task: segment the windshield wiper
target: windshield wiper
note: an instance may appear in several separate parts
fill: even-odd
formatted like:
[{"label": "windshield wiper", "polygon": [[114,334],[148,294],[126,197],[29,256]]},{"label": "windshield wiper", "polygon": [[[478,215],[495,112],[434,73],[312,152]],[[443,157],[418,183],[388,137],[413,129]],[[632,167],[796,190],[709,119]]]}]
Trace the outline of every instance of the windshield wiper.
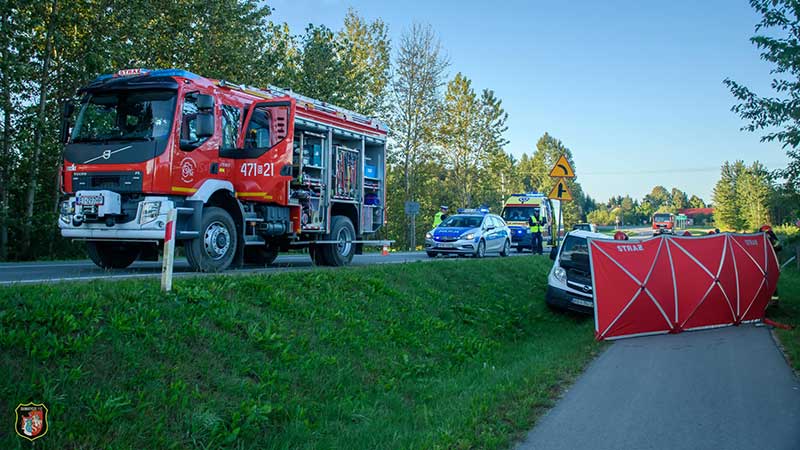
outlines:
[{"label": "windshield wiper", "polygon": [[71,141],[72,143],[91,142],[104,142],[107,140],[105,139],[96,138],[82,137],[78,137],[80,138],[76,138]]},{"label": "windshield wiper", "polygon": [[131,137],[127,137],[123,136],[123,137],[114,138],[113,140],[118,141],[152,141],[155,139],[152,137],[139,136]]}]

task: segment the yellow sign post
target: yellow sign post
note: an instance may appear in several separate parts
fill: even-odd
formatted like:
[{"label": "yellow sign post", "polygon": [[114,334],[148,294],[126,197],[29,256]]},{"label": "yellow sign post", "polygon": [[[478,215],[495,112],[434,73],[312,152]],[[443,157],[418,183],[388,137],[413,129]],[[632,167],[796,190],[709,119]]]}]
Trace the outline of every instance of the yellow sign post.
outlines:
[{"label": "yellow sign post", "polygon": [[556,163],[551,170],[549,176],[556,178],[575,178],[575,174],[573,169],[565,156],[566,155],[561,155]]},{"label": "yellow sign post", "polygon": [[572,201],[573,199],[572,195],[567,186],[566,179],[562,178],[559,178],[556,184],[550,192],[548,198],[555,200],[564,201]]},{"label": "yellow sign post", "polygon": [[560,201],[559,208],[558,221],[556,225],[555,233],[551,233],[553,240],[553,245],[557,244],[562,224],[562,209],[563,205],[561,202],[574,200],[568,188],[567,179],[571,179],[576,177],[574,170],[565,155],[562,154],[550,171],[549,176],[556,179],[556,183],[548,195],[548,199]]}]

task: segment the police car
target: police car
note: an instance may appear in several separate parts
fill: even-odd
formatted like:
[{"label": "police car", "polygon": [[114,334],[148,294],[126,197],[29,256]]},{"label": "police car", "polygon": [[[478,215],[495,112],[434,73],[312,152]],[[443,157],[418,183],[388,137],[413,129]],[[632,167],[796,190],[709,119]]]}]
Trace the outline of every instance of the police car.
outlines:
[{"label": "police car", "polygon": [[560,246],[551,248],[550,258],[555,261],[548,276],[548,284],[545,298],[549,307],[560,309],[567,309],[579,312],[592,314],[594,306],[593,299],[593,289],[588,244],[588,238],[597,239],[613,239],[607,235],[581,230],[568,232]]},{"label": "police car", "polygon": [[504,220],[495,214],[490,214],[485,210],[459,210],[459,213],[448,217],[438,227],[426,233],[425,246],[428,257],[435,257],[441,254],[447,254],[468,255],[480,258],[491,252],[498,252],[502,256],[508,256],[511,248],[511,233]]}]

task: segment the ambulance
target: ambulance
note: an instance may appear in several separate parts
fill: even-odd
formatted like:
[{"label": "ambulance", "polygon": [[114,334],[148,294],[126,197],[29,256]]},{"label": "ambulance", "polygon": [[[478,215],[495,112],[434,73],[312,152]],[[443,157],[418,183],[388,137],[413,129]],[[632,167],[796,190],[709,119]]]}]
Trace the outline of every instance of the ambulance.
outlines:
[{"label": "ambulance", "polygon": [[530,217],[535,215],[542,225],[542,232],[543,242],[549,241],[552,235],[553,217],[551,205],[545,194],[534,192],[529,193],[513,194],[505,201],[501,215],[511,229],[512,246],[518,252],[531,248],[531,235],[528,222]]}]

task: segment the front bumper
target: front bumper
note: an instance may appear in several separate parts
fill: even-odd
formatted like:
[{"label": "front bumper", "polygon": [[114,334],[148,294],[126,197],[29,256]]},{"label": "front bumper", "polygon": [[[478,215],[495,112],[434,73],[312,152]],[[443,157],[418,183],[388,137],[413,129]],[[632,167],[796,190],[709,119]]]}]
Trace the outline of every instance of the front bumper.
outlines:
[{"label": "front bumper", "polygon": [[[177,205],[167,197],[145,197],[138,201],[135,217],[131,220],[118,223],[114,220],[111,225],[102,220],[89,222],[80,220],[80,211],[74,205],[76,198],[73,196],[68,199],[69,204],[73,205],[74,211],[62,211],[59,220],[59,227],[63,237],[79,239],[141,240],[151,241],[164,239],[167,220],[167,213]],[[142,223],[143,206],[144,202],[160,202],[158,214],[150,217],[146,223]]]},{"label": "front bumper", "polygon": [[431,239],[426,239],[425,246],[426,251],[442,253],[461,254],[472,254],[476,252],[478,239],[469,240],[461,239],[454,241],[442,242]]},{"label": "front bumper", "polygon": [[530,248],[531,245],[532,235],[528,230],[522,229],[518,227],[509,227],[511,232],[511,247],[517,247]]},{"label": "front bumper", "polygon": [[[556,308],[570,310],[585,314],[593,314],[593,298],[569,292],[563,289],[548,285],[545,298],[547,304]],[[587,305],[592,304],[592,306]]]}]

